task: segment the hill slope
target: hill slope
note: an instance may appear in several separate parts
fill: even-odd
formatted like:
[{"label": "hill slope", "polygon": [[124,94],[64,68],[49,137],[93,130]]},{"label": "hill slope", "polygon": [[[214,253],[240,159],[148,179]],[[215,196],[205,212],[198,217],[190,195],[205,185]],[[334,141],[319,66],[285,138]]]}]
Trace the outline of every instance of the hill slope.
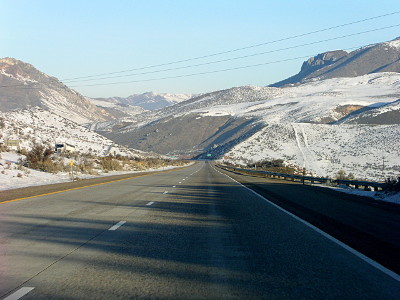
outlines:
[{"label": "hill slope", "polygon": [[2,58],[0,62],[0,111],[6,112],[21,109],[25,109],[33,107],[39,107],[43,109],[51,111],[56,114],[70,120],[80,124],[96,121],[108,120],[112,118],[106,111],[95,106],[87,99],[75,91],[70,89],[54,77],[51,77],[39,71],[31,65],[12,58]]}]

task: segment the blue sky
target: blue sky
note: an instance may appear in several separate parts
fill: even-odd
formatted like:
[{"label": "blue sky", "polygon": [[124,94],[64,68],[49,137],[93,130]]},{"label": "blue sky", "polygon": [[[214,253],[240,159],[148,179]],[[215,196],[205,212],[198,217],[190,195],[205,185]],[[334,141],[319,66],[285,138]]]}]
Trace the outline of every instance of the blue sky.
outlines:
[{"label": "blue sky", "polygon": [[[247,0],[243,1],[151,0],[95,0],[64,0],[0,0],[0,57],[13,57],[32,64],[40,70],[61,80],[139,68],[183,60],[272,41],[342,24],[399,11],[400,5],[398,1],[357,1],[285,1],[266,1]],[[280,51],[276,50],[394,25],[400,24],[400,13],[390,16],[319,33],[222,55],[128,73],[114,74],[114,76],[176,68],[264,52],[275,51],[261,55],[219,63],[155,73],[121,77],[113,79],[66,83],[83,94],[92,97],[123,96],[149,91],[179,93],[201,93],[243,85],[267,85],[296,74],[305,58],[255,67],[215,73],[161,80],[151,80],[164,77],[173,77],[240,67],[314,55],[329,50],[351,48],[394,39],[400,35],[400,26],[392,28]],[[86,87],[82,85],[103,83],[108,85]],[[107,84],[122,81],[138,81],[124,84]]]}]

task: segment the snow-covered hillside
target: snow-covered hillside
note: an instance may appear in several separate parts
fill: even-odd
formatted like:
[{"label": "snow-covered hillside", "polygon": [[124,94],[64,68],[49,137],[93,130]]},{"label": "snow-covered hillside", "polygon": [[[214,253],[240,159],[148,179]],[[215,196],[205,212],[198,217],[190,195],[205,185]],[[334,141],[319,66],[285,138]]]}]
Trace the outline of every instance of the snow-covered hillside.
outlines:
[{"label": "snow-covered hillside", "polygon": [[[15,140],[19,140],[22,148],[30,149],[33,143],[45,144],[53,147],[55,143],[67,143],[75,146],[76,151],[83,153],[90,153],[94,155],[106,155],[109,148],[114,142],[92,131],[49,111],[38,108],[33,108],[12,112],[0,112],[0,117],[2,125],[0,129],[0,141],[4,142],[9,139]],[[118,153],[125,155],[135,154],[139,155],[140,151],[132,151],[118,145],[114,150]]]},{"label": "snow-covered hillside", "polygon": [[400,125],[379,125],[373,126],[361,125],[332,125],[303,123],[281,124],[277,123],[268,125],[245,141],[235,146],[232,150],[225,154],[225,158],[229,161],[245,164],[263,160],[282,159],[290,164],[305,168],[318,176],[327,176],[334,177],[339,170],[344,170],[347,174],[352,173],[356,178],[383,181],[386,176],[398,176],[400,172],[400,163],[399,159],[400,151]]},{"label": "snow-covered hillside", "polygon": [[[400,173],[398,158],[400,154],[400,126],[399,109],[400,89],[400,73],[377,73],[351,78],[337,78],[311,82],[293,87],[279,88],[244,86],[202,95],[155,112],[151,112],[140,115],[132,121],[125,119],[118,130],[115,122],[103,123],[103,130],[114,128],[119,136],[126,135],[127,140],[139,134],[141,129],[148,130],[149,125],[166,120],[172,124],[176,120],[176,126],[189,115],[209,117],[229,116],[235,118],[256,119],[262,129],[251,137],[242,141],[234,147],[220,145],[215,151],[220,155],[222,149],[232,162],[240,162],[245,163],[264,159],[281,158],[290,164],[305,167],[314,174],[322,176],[334,176],[340,169],[352,174],[359,178],[378,180],[383,180],[383,176],[396,175]],[[188,138],[183,135],[191,128],[185,128],[181,139]]]},{"label": "snow-covered hillside", "polygon": [[[366,106],[387,104],[400,99],[400,73],[377,73],[353,78],[337,78],[313,82],[294,87],[278,88],[242,87],[250,96],[239,94],[239,98],[232,97],[230,102],[226,100],[222,101],[214,101],[212,106],[207,105],[192,111],[209,115],[216,114],[227,114],[250,117],[259,117],[268,123],[284,123],[297,122],[320,123],[330,123],[341,119],[351,112]],[[253,90],[251,94],[249,89]]]},{"label": "snow-covered hillside", "polygon": [[31,65],[13,58],[4,58],[0,60],[0,81],[2,85],[0,92],[0,111],[6,112],[35,107],[40,107],[74,122],[81,124],[97,121],[103,121],[112,119],[113,117],[103,109],[97,107],[84,97],[77,92],[67,87],[56,78],[41,72]]},{"label": "snow-covered hillside", "polygon": [[217,106],[206,110],[202,109],[196,111],[205,115],[215,115],[228,114],[242,116],[258,116],[267,126],[245,141],[237,145],[224,155],[234,162],[246,163],[266,159],[282,159],[291,164],[304,167],[318,176],[334,176],[340,169],[359,178],[378,180],[382,181],[385,176],[398,176],[400,172],[400,120],[399,115],[400,73],[380,73],[351,78],[338,78],[313,82],[295,87],[285,88],[280,96],[269,100],[225,106]]}]

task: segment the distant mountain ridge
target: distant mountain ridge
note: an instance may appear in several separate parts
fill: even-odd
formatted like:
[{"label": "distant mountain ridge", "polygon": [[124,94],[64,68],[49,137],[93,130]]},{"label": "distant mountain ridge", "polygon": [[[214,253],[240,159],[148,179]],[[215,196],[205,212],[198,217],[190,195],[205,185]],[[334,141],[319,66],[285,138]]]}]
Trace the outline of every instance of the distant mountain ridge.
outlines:
[{"label": "distant mountain ridge", "polygon": [[323,53],[311,58],[304,62],[299,73],[286,79],[270,85],[272,87],[281,87],[292,84],[298,84],[314,80],[319,80],[342,77],[355,77],[373,73],[384,72],[400,72],[400,36],[392,41],[374,44],[364,47],[348,53],[342,50],[330,51]]},{"label": "distant mountain ridge", "polygon": [[189,94],[181,94],[163,93],[148,92],[141,94],[136,94],[126,97],[127,98],[121,97],[99,98],[94,99],[96,100],[118,104],[122,104],[141,107],[146,110],[155,110],[163,108],[186,100],[190,98],[195,95]]},{"label": "distant mountain ridge", "polygon": [[112,116],[103,109],[97,107],[82,95],[66,86],[56,78],[39,71],[32,65],[13,58],[2,58],[0,62],[0,111],[5,112],[36,107],[48,110],[74,122],[82,124],[100,120],[104,121],[112,119]]}]

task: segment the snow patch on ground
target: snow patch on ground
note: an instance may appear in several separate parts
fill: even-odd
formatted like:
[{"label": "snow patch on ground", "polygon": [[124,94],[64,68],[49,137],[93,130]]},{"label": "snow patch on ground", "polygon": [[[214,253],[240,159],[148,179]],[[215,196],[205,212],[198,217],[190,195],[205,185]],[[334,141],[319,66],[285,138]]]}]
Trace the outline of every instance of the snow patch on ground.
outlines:
[{"label": "snow patch on ground", "polygon": [[394,193],[385,193],[380,191],[378,192],[370,191],[366,191],[358,189],[351,188],[346,186],[331,187],[321,186],[324,187],[329,188],[339,192],[341,192],[354,195],[362,196],[371,198],[375,200],[388,202],[398,204],[400,205],[400,192]]}]

